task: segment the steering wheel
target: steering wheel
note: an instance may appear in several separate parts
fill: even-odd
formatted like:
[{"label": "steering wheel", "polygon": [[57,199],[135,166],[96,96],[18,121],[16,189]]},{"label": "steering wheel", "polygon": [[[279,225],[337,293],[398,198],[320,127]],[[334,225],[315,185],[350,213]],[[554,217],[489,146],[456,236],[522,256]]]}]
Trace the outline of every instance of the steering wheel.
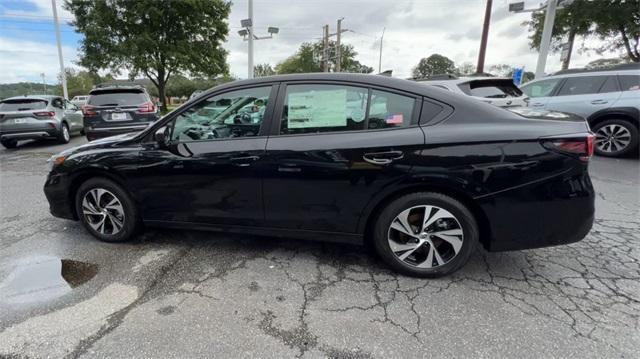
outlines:
[{"label": "steering wheel", "polygon": [[251,117],[249,114],[243,113],[244,114],[239,114],[235,116],[233,120],[234,122],[234,124],[250,124],[251,122]]}]

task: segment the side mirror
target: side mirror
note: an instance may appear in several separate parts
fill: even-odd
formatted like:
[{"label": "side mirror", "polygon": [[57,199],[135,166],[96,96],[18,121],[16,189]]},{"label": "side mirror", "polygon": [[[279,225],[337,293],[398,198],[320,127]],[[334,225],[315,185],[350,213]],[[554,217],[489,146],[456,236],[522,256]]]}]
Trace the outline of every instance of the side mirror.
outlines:
[{"label": "side mirror", "polygon": [[164,126],[160,128],[154,133],[154,140],[159,144],[164,147],[167,143],[167,139],[168,140],[166,135],[167,133],[167,128],[168,127]]}]

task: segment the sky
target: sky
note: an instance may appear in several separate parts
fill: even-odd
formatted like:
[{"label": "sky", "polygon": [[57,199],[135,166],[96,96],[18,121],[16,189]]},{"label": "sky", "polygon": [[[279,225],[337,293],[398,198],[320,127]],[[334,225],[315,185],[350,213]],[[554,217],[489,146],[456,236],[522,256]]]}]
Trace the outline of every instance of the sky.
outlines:
[{"label": "sky", "polygon": [[[485,7],[485,0],[254,0],[254,31],[258,36],[267,35],[267,26],[280,27],[280,32],[273,39],[254,41],[254,64],[268,63],[274,66],[295,52],[301,43],[317,41],[322,35],[322,25],[329,24],[331,32],[335,32],[337,18],[344,18],[342,27],[352,31],[343,34],[342,42],[353,45],[358,53],[357,60],[378,70],[380,37],[385,27],[381,67],[382,71],[393,70],[393,77],[409,77],[412,69],[422,58],[437,53],[447,56],[459,65],[465,62],[476,64]],[[41,82],[43,72],[47,83],[54,83],[60,70],[57,53],[51,0],[0,0],[0,83],[27,81]],[[522,24],[530,18],[530,13],[514,14],[508,12],[508,3],[516,0],[494,0],[489,34],[485,70],[494,64],[506,64],[535,72],[537,52],[529,49],[527,25]],[[231,74],[240,78],[247,77],[247,45],[237,33],[240,28],[240,20],[247,17],[247,0],[234,0],[229,21],[230,32],[224,46],[229,52],[227,59]],[[61,27],[61,40],[65,67],[77,67],[79,42],[83,38],[67,23],[73,19],[71,14],[62,8],[63,0],[56,0]],[[592,53],[580,53],[574,50],[571,67],[578,67],[602,56]],[[550,54],[545,71],[552,72],[560,69],[560,54]],[[526,8],[539,7],[539,1],[526,0]],[[594,44],[598,40],[589,40],[586,44]],[[578,39],[576,45],[580,46],[584,40]]]}]

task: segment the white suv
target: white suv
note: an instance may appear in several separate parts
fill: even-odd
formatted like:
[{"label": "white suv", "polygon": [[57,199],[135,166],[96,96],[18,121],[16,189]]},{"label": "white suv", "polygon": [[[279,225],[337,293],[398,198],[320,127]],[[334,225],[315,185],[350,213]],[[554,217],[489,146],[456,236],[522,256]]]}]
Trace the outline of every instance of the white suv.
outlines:
[{"label": "white suv", "polygon": [[527,106],[528,97],[524,95],[520,89],[514,84],[512,79],[508,78],[488,77],[464,77],[458,78],[448,75],[439,75],[427,79],[417,80],[418,82],[437,87],[453,92],[470,96],[499,107],[520,107]]},{"label": "white suv", "polygon": [[608,70],[568,70],[559,72],[551,76],[529,82],[520,88],[531,98],[529,106],[533,108],[559,111],[577,114],[585,118],[596,135],[595,146],[595,152],[600,155],[614,157],[637,153],[639,145],[640,109],[640,64],[630,64],[621,66]]}]

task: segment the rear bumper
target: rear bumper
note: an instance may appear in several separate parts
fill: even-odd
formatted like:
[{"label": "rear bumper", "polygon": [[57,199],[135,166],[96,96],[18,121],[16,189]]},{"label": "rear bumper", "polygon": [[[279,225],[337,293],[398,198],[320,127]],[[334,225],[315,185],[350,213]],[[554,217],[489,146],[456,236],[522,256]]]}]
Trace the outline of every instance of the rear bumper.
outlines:
[{"label": "rear bumper", "polygon": [[4,125],[0,131],[0,139],[5,140],[21,140],[34,139],[57,138],[59,133],[59,129],[57,125],[53,123],[47,122],[43,122],[41,126],[30,126],[29,128],[17,129],[13,129],[9,126]]},{"label": "rear bumper", "polygon": [[115,126],[109,127],[85,127],[84,132],[86,136],[89,141],[102,138],[133,132],[138,132],[143,130],[148,127],[149,123],[139,123],[134,125]]},{"label": "rear bumper", "polygon": [[49,204],[50,213],[56,217],[67,219],[76,220],[77,218],[75,214],[73,200],[69,192],[70,185],[68,176],[63,174],[54,174],[50,173],[47,177],[44,187],[44,192]]},{"label": "rear bumper", "polygon": [[508,190],[499,194],[480,199],[479,202],[488,219],[492,239],[486,244],[488,251],[506,251],[545,247],[572,243],[582,240],[590,231],[594,220],[595,210],[595,193],[586,169],[583,173],[578,173],[571,175],[563,175],[514,189]]}]

